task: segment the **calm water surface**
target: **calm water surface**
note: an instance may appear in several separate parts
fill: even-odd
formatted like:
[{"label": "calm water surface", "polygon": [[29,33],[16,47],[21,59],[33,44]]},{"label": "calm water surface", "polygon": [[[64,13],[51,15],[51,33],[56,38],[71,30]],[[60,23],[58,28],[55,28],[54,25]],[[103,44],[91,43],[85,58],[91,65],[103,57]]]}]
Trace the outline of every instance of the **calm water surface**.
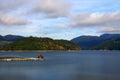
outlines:
[{"label": "calm water surface", "polygon": [[0,62],[0,80],[120,80],[120,51],[81,51],[79,52],[0,52],[0,57],[8,56],[25,57],[36,57],[40,54],[42,54],[45,58],[45,60],[41,61],[16,61],[4,62]]}]

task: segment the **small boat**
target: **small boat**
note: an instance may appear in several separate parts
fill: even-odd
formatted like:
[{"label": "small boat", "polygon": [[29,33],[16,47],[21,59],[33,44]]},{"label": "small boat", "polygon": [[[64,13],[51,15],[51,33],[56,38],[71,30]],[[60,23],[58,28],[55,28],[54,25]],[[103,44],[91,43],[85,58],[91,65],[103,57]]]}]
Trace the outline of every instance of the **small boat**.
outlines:
[{"label": "small boat", "polygon": [[0,57],[0,61],[32,61],[39,60],[43,60],[45,58],[41,55],[40,54],[37,58],[31,57]]}]

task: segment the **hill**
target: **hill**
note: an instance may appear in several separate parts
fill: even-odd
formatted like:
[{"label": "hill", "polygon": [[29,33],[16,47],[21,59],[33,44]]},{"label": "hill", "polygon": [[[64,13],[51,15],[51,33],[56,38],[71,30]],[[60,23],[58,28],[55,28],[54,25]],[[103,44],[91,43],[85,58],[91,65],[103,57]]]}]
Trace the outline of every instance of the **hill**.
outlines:
[{"label": "hill", "polygon": [[73,42],[78,45],[83,49],[90,49],[90,48],[98,45],[104,42],[113,40],[118,39],[120,38],[120,34],[104,34],[100,36],[80,36],[71,40]]},{"label": "hill", "polygon": [[1,50],[80,50],[79,46],[78,46],[71,42],[66,40],[55,40],[48,38],[44,38],[30,37],[25,37],[27,38],[23,38],[15,42],[9,44],[2,47]]},{"label": "hill", "polygon": [[116,39],[116,40],[107,41],[100,44],[90,49],[99,50],[120,50],[120,39]]}]

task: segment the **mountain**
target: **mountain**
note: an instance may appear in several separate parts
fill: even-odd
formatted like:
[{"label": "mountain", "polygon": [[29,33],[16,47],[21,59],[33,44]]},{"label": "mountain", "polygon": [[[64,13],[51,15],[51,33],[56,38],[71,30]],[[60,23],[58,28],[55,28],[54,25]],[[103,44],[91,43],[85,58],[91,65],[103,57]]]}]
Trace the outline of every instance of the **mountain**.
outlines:
[{"label": "mountain", "polygon": [[99,37],[103,40],[112,40],[120,38],[120,34],[104,34]]},{"label": "mountain", "polygon": [[120,34],[104,34],[100,36],[80,36],[71,40],[73,42],[78,45],[83,49],[88,49],[92,47],[96,46],[106,41],[108,41],[118,39],[120,38]]},{"label": "mountain", "polygon": [[116,39],[116,40],[107,41],[100,44],[90,49],[99,50],[120,50],[120,39]]},{"label": "mountain", "polygon": [[99,42],[99,37],[95,36],[81,36],[76,38],[75,38],[71,40],[73,42],[80,46],[82,48],[88,48],[94,45],[99,44],[100,40]]},{"label": "mountain", "polygon": [[15,42],[9,44],[2,47],[1,50],[80,50],[80,47],[73,43],[69,41],[65,40],[55,40],[48,38],[44,38],[30,37],[26,37],[24,38],[23,38]]},{"label": "mountain", "polygon": [[19,40],[25,37],[22,36],[12,35],[1,36],[0,34],[0,41],[7,41],[14,42]]}]

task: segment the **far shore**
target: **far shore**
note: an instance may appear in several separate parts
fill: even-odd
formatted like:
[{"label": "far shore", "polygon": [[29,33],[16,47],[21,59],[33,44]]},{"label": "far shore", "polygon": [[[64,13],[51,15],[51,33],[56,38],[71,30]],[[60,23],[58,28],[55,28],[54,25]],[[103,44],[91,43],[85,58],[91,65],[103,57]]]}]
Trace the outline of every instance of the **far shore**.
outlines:
[{"label": "far shore", "polygon": [[0,50],[0,52],[73,52],[86,51],[120,51],[120,50]]},{"label": "far shore", "polygon": [[82,50],[0,50],[0,52],[77,52]]}]

